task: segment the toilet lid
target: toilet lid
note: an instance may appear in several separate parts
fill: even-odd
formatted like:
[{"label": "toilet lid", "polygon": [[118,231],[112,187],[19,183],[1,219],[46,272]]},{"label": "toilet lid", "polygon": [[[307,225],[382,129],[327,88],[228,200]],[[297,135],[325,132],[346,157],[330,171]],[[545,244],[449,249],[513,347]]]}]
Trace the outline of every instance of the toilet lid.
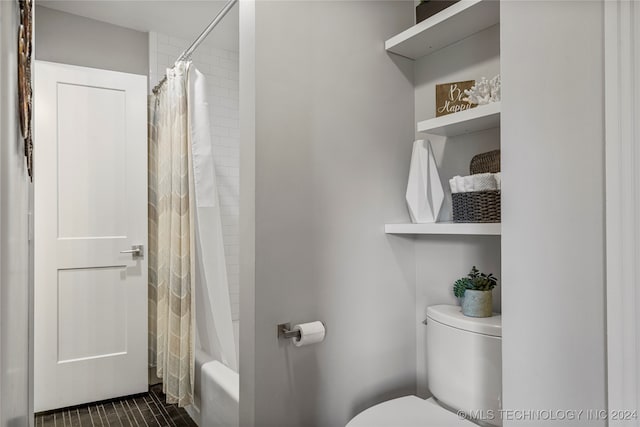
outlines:
[{"label": "toilet lid", "polygon": [[433,398],[425,400],[421,399],[416,396],[407,396],[384,402],[367,409],[356,416],[348,423],[346,427],[459,427],[477,426],[469,421],[460,418],[454,413],[449,411],[438,405]]}]

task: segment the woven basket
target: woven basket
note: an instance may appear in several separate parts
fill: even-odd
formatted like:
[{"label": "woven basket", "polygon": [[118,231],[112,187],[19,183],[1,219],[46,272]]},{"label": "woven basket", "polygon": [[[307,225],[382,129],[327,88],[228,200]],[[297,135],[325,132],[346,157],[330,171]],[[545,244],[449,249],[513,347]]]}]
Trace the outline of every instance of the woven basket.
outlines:
[{"label": "woven basket", "polygon": [[479,154],[473,157],[470,164],[470,172],[473,176],[475,174],[486,173],[497,173],[501,171],[500,164],[500,150],[495,150],[488,152]]},{"label": "woven basket", "polygon": [[[452,199],[453,221],[457,223],[495,223],[501,221],[501,191],[483,191],[478,192],[452,193]],[[473,157],[470,164],[470,171],[472,175],[482,173],[495,173],[500,172],[500,150],[496,150],[485,153],[481,153]]]},{"label": "woven basket", "polygon": [[453,221],[457,223],[492,223],[501,221],[501,191],[484,191],[480,192],[452,193]]}]

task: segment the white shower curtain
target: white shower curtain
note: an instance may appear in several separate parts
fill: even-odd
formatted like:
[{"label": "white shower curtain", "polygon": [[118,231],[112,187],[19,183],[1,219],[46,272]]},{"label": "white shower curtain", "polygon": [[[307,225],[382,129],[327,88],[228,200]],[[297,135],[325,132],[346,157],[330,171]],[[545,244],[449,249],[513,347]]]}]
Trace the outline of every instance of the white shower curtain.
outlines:
[{"label": "white shower curtain", "polygon": [[[162,379],[167,402],[185,406],[193,403],[195,335],[203,350],[235,369],[236,362],[221,222],[213,163],[204,81],[201,74],[188,62],[179,62],[173,69],[167,70],[167,82],[151,100],[149,154],[149,286],[150,363],[155,363],[158,377]],[[201,311],[197,319],[206,319],[195,324],[195,310]]]},{"label": "white shower curtain", "polygon": [[237,363],[224,247],[222,229],[222,225],[211,139],[205,77],[195,67],[191,67],[189,74],[188,116],[191,139],[195,197],[195,208],[194,212],[196,252],[195,257],[196,305],[197,314],[196,333],[196,342],[201,350],[237,371]]}]

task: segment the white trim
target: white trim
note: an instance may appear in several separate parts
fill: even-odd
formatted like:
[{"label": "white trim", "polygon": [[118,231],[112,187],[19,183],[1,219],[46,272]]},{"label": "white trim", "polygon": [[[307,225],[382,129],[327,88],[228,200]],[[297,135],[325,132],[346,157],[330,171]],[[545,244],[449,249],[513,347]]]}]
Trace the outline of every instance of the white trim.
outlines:
[{"label": "white trim", "polygon": [[239,4],[239,24],[240,28],[239,39],[240,147],[240,303],[240,307],[239,360],[240,395],[239,410],[239,426],[252,427],[256,426],[255,413],[255,179],[256,169],[255,162],[256,140],[255,126],[256,120],[255,110],[256,88],[256,39],[255,35],[256,5],[255,0],[241,0]]},{"label": "white trim", "polygon": [[[608,404],[609,410],[640,410],[640,353],[638,347],[640,343],[640,304],[640,265],[640,150],[637,139],[640,123],[640,80],[636,77],[640,67],[640,44],[636,41],[640,28],[640,4],[622,0],[605,2],[605,48],[606,200],[607,292],[607,326]],[[609,426],[640,426],[640,420],[634,422],[609,420]]]},{"label": "white trim", "polygon": [[187,413],[194,422],[195,422],[197,426],[202,427],[201,420],[201,413],[198,407],[194,404],[190,405],[189,405],[184,408]]}]

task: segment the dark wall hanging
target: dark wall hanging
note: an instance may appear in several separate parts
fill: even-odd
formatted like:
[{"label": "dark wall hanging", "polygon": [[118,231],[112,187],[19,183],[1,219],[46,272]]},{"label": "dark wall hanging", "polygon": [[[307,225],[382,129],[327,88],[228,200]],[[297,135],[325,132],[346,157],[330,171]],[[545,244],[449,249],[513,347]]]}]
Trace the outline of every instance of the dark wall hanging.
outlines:
[{"label": "dark wall hanging", "polygon": [[32,54],[32,35],[33,13],[32,9],[33,5],[32,0],[19,0],[20,20],[18,39],[18,87],[21,132],[24,140],[24,147],[28,173],[31,180],[33,179],[33,136],[31,118],[32,120],[32,81],[31,76]]}]

